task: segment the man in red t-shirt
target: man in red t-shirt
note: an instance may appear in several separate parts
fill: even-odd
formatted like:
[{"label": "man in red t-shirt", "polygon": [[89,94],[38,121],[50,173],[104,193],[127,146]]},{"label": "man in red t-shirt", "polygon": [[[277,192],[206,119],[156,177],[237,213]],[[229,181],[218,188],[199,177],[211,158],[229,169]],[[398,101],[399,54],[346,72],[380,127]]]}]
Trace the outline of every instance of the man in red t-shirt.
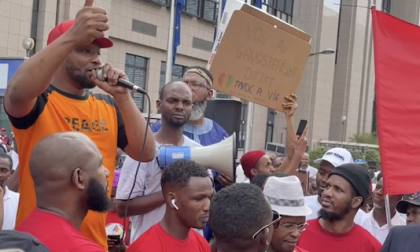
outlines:
[{"label": "man in red t-shirt", "polygon": [[80,226],[88,211],[106,212],[110,206],[110,201],[107,196],[107,184],[106,177],[110,174],[102,165],[102,156],[95,144],[83,133],[71,132],[51,134],[41,139],[34,147],[29,161],[30,167],[30,173],[34,183],[37,208],[17,226],[15,230],[29,233],[49,248],[51,252],[105,252],[100,246],[82,236],[79,230]]},{"label": "man in red t-shirt", "polygon": [[357,164],[351,163],[338,166],[330,173],[321,197],[321,203],[322,207],[319,213],[319,219],[309,220],[307,230],[302,233],[298,242],[298,246],[311,252],[335,251],[346,252],[380,252],[381,245],[370,233],[360,226],[354,223],[354,218],[359,208],[362,207],[369,196],[370,190],[370,177],[368,171]]},{"label": "man in red t-shirt", "polygon": [[221,189],[212,199],[210,209],[210,214],[209,225],[213,232],[215,239],[211,246],[213,252],[229,251],[265,252],[270,244],[273,231],[273,226],[277,226],[280,219],[278,214],[274,214],[270,205],[260,188],[255,185],[247,183],[238,183]]},{"label": "man in red t-shirt", "polygon": [[214,193],[212,181],[207,170],[193,161],[185,160],[179,160],[166,167],[161,178],[162,193],[165,201],[166,207],[165,215],[161,221],[150,228],[128,247],[127,252],[210,252],[210,247],[207,241],[197,232],[191,228],[203,229],[209,218],[210,200]]}]

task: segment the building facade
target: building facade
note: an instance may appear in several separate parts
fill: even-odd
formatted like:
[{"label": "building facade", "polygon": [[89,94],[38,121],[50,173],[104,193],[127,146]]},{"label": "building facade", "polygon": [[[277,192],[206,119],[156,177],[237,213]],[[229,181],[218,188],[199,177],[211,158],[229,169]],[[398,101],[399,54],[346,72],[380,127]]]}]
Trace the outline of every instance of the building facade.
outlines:
[{"label": "building facade", "polygon": [[[409,22],[418,24],[420,15],[420,0],[312,0],[263,0],[263,10],[303,30],[312,36],[312,52],[319,52],[327,48],[336,50],[335,55],[316,55],[309,58],[297,92],[299,107],[295,117],[297,124],[300,119],[308,119],[310,123],[309,140],[311,147],[321,140],[344,141],[355,133],[370,132],[374,129],[374,88],[371,27],[370,6],[375,5],[387,12]],[[125,70],[131,81],[147,90],[151,99],[151,111],[156,112],[154,102],[158,97],[159,91],[165,83],[165,65],[170,12],[168,0],[96,0],[95,5],[103,8],[107,11],[110,21],[110,29],[107,34],[114,41],[114,47],[103,51],[101,57],[102,61]],[[78,10],[83,6],[84,0],[0,0],[0,58],[15,57],[24,57],[26,53],[20,42],[27,37],[32,37],[37,42],[33,54],[45,47],[49,31],[58,23],[75,17]],[[218,7],[216,0],[185,0],[185,7],[181,19],[181,42],[175,64],[172,70],[172,79],[180,79],[188,66],[206,66],[212,47]],[[286,138],[284,115],[255,104],[251,140],[251,149],[264,149],[268,141],[283,144]],[[147,111],[147,103],[142,95],[135,94],[136,105],[143,111]],[[244,102],[242,117],[241,139],[244,139],[247,106]],[[7,118],[1,105],[0,127],[9,128]]]}]

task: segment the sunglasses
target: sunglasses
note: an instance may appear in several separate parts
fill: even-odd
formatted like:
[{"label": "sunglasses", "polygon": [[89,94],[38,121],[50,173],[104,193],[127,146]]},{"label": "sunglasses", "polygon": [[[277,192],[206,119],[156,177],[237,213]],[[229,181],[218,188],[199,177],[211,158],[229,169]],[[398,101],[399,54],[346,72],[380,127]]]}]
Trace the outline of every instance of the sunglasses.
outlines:
[{"label": "sunglasses", "polygon": [[254,240],[258,235],[258,234],[262,232],[263,230],[267,228],[272,224],[274,229],[278,228],[280,223],[279,222],[281,218],[279,214],[275,211],[272,211],[273,215],[272,221],[268,224],[259,229],[252,237]]}]

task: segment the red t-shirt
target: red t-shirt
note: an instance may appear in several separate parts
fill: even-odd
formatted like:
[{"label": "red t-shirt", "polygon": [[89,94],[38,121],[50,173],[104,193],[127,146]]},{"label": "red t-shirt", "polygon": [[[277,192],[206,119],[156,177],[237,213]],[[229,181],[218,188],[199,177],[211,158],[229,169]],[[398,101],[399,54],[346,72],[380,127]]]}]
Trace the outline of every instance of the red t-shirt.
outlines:
[{"label": "red t-shirt", "polygon": [[294,252],[307,252],[309,251],[300,248],[296,246]]},{"label": "red t-shirt", "polygon": [[329,251],[352,252],[379,252],[381,248],[381,244],[367,231],[355,223],[354,226],[349,232],[339,234],[330,232],[322,228],[317,218],[313,220],[308,221],[308,227],[301,235],[298,242],[298,246],[311,252],[323,252],[327,250]]},{"label": "red t-shirt", "polygon": [[28,217],[21,222],[16,228],[17,231],[27,232],[32,235],[49,248],[51,252],[104,252],[104,250],[98,245],[84,237],[82,235],[72,224],[60,216],[36,209],[30,213]]},{"label": "red t-shirt", "polygon": [[133,242],[131,246],[129,246],[126,252],[179,252],[211,252],[210,246],[206,240],[199,234],[195,231],[191,229],[187,239],[183,240],[179,240],[172,237],[165,232],[159,223],[157,223],[140,236],[137,240]]}]

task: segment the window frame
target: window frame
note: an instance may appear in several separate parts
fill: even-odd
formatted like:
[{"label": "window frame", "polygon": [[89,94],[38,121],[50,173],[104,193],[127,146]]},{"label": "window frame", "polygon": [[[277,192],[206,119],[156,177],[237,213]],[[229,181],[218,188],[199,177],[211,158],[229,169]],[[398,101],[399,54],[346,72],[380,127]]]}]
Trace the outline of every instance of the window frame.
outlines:
[{"label": "window frame", "polygon": [[[129,53],[126,53],[125,55],[124,70],[127,75],[127,76],[132,83],[144,89],[145,90],[147,90],[147,79],[148,75],[149,63],[150,59],[142,56]],[[141,104],[136,104],[137,108],[141,111],[145,110],[145,95],[137,92],[131,92],[131,95],[133,99],[138,98],[136,97],[141,97]],[[143,85],[140,83],[136,83],[135,80],[135,73],[137,69],[144,70]],[[139,57],[142,60],[144,60],[144,67],[137,66],[135,62],[136,62]],[[134,57],[134,64],[128,64],[127,61],[127,57],[128,57],[130,56]],[[128,73],[127,68],[132,68],[133,70],[133,74],[132,79],[129,75],[129,71]]]},{"label": "window frame", "polygon": [[[183,76],[188,68],[189,67],[181,65],[177,64],[172,65],[171,81],[174,81],[182,79]],[[166,84],[166,61],[161,61],[160,73],[159,86],[159,96],[161,91],[161,90]],[[177,67],[181,67],[181,71],[182,73],[180,77],[178,79],[178,76],[174,76],[174,66]],[[165,67],[164,70],[163,72],[163,67]],[[163,81],[162,83],[162,79],[163,77]]]},{"label": "window frame", "polygon": [[390,14],[391,6],[391,0],[383,0],[382,3],[382,11],[388,14]]}]

